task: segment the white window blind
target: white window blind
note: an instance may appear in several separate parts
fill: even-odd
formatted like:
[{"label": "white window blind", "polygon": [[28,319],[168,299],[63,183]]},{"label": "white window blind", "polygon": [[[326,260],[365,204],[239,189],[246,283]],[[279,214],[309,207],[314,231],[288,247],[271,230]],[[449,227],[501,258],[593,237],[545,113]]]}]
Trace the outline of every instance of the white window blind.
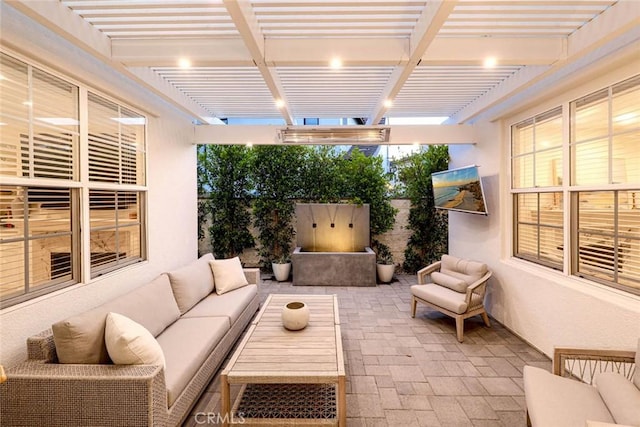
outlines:
[{"label": "white window blind", "polygon": [[514,194],[514,210],[515,214],[513,251],[514,256],[557,269],[563,269],[563,240],[564,236],[563,217],[563,193],[558,191],[541,191],[537,189],[562,186],[563,182],[562,155],[562,108],[559,107],[518,123],[512,126],[512,190]]},{"label": "white window blind", "polygon": [[640,149],[638,143],[640,137],[640,80],[639,76],[571,102],[572,128],[571,150],[574,167],[572,175],[572,185],[622,184],[640,183]]},{"label": "white window blind", "polygon": [[[88,127],[85,132],[80,132],[80,93],[79,86],[0,51],[0,178],[12,181],[0,181],[0,307],[9,306],[78,282],[84,270],[94,277],[140,260],[146,256],[144,223],[145,177],[145,118],[132,110],[88,91],[87,107]],[[80,160],[88,162],[89,178],[83,180],[80,176]],[[90,217],[84,220],[80,214],[82,204],[90,205]],[[89,234],[90,246],[86,248],[81,245],[83,231]],[[90,263],[83,266],[84,250],[90,253]],[[88,138],[81,144],[81,134],[88,134]],[[107,185],[109,190],[98,188]],[[85,221],[90,226],[81,227]]]},{"label": "white window blind", "polygon": [[513,188],[524,188],[557,186],[562,184],[562,108],[557,108],[512,126],[512,164]]},{"label": "white window blind", "polygon": [[575,232],[578,242],[578,249],[574,269],[577,275],[613,284],[618,287],[638,293],[640,289],[640,209],[639,203],[640,189],[632,191],[613,191],[579,192],[575,195],[578,219]]},{"label": "white window blind", "polygon": [[119,267],[139,261],[143,258],[143,242],[142,214],[143,192],[127,191],[90,190],[90,220],[91,228],[90,232],[91,250],[91,277],[95,277]]},{"label": "white window blind", "polygon": [[516,195],[515,201],[516,215],[515,252],[515,256],[546,265],[561,270],[563,266],[563,211],[556,206],[562,206],[562,192],[550,192],[548,193],[521,193]]},{"label": "white window blind", "polygon": [[28,294],[32,297],[53,289],[76,282],[73,263],[74,231],[72,224],[72,215],[73,191],[67,188],[29,187],[3,185],[0,189],[0,264],[0,299],[19,301]]},{"label": "white window blind", "polygon": [[123,184],[132,184],[145,185],[144,171],[145,154],[144,149],[145,144],[144,140],[145,118],[136,113],[93,93],[89,93],[88,105],[89,127],[89,180],[95,182],[105,182]]}]

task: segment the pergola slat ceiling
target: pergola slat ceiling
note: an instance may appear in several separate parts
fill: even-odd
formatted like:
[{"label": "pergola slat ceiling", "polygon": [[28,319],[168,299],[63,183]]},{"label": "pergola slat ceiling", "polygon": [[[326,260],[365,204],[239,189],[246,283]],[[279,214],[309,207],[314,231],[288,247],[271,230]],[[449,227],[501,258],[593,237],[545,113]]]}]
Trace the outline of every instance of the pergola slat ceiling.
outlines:
[{"label": "pergola slat ceiling", "polygon": [[[551,65],[562,58],[560,53],[545,56],[546,44],[564,40],[618,2],[613,0],[459,0],[443,21],[429,21],[440,4],[435,0],[312,1],[300,0],[240,0],[243,12],[229,13],[228,8],[235,0],[60,0],[61,5],[71,9],[127,53],[122,61],[126,67],[128,58],[136,58],[135,67],[147,67],[215,117],[282,117],[274,102],[276,93],[287,103],[286,111],[301,122],[303,117],[374,117],[381,112],[381,97],[390,86],[402,84],[392,106],[383,112],[389,116],[453,116],[474,104],[481,103],[487,94],[530,66]],[[492,69],[482,68],[482,50],[475,44],[488,41],[504,46],[530,40],[541,43],[540,52],[502,48],[497,51],[498,66]],[[186,55],[200,46],[190,69],[177,68],[176,48],[163,52],[163,43],[183,46]],[[424,35],[429,44],[424,55],[407,77],[401,73]],[[236,51],[228,62],[215,53],[231,39],[243,41],[247,51]],[[336,71],[327,65],[331,55],[339,55],[345,66]],[[446,49],[454,40],[461,40],[470,47],[463,49]],[[437,32],[433,39],[423,25],[432,25]],[[239,25],[238,19],[246,19],[249,25]],[[257,42],[253,47],[246,45],[248,39]],[[146,54],[137,56],[135,48]],[[505,51],[510,57],[500,57]]]}]

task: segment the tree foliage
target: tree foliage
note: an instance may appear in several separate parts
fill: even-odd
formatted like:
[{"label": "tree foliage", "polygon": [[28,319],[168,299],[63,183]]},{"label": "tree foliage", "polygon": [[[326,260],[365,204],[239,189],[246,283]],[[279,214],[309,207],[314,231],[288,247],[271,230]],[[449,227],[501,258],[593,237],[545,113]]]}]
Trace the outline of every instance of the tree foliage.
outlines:
[{"label": "tree foliage", "polygon": [[292,252],[293,239],[295,234],[292,222],[295,211],[295,199],[301,195],[300,185],[305,157],[308,148],[301,146],[261,145],[254,148],[252,172],[256,188],[256,196],[253,208],[254,222],[259,231],[258,238],[260,244],[259,253],[264,267],[269,268],[272,261],[286,261]]},{"label": "tree foliage", "polygon": [[199,151],[198,166],[198,185],[200,194],[207,194],[206,200],[200,202],[199,221],[199,239],[203,234],[204,216],[209,216],[211,220],[209,233],[212,249],[216,257],[227,258],[239,255],[243,250],[254,246],[254,240],[250,232],[251,218],[250,210],[252,186],[249,173],[251,164],[250,152],[245,146],[235,145],[209,145],[204,147]]},{"label": "tree foliage", "polygon": [[406,195],[412,201],[408,221],[408,228],[412,230],[405,252],[405,258],[403,269],[408,272],[414,273],[421,268],[439,259],[448,249],[448,219],[447,212],[436,210],[434,201],[431,174],[437,172],[448,169],[449,155],[447,146],[429,146],[428,150],[408,156],[398,166],[398,177],[402,184]]}]

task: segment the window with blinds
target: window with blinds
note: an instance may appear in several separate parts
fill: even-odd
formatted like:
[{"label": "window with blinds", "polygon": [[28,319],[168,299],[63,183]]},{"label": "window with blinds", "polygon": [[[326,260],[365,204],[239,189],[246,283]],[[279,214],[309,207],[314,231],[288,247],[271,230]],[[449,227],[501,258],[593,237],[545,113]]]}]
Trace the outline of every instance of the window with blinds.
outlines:
[{"label": "window with blinds", "polygon": [[0,281],[0,299],[18,302],[28,297],[33,297],[77,282],[76,277],[75,261],[72,255],[76,251],[78,234],[73,226],[73,206],[76,200],[75,191],[67,188],[9,186],[4,184],[0,188]]},{"label": "window with blinds", "polygon": [[[512,126],[512,187],[514,194],[514,256],[561,270],[563,266],[563,193],[558,191],[549,191],[548,188],[561,186],[563,174],[562,165],[562,108],[557,108],[516,124]],[[546,187],[545,191],[537,190]]]},{"label": "window with blinds", "polygon": [[93,182],[101,182],[144,185],[144,165],[145,157],[144,149],[145,143],[144,138],[145,118],[134,112],[95,94],[89,92],[88,103],[89,129],[89,147],[88,151],[89,173],[89,180]]},{"label": "window with blinds", "polygon": [[[572,256],[572,274],[608,284],[640,295],[640,145],[640,75],[632,78],[574,101],[570,105],[572,124],[571,128],[572,184],[572,208],[576,213],[573,234],[577,239]],[[598,191],[584,191],[584,187],[594,188]],[[607,190],[610,185],[616,185],[616,190]]]},{"label": "window with blinds", "polygon": [[[89,91],[79,91],[81,87],[0,51],[0,194],[0,307],[9,306],[78,282],[84,277],[95,277],[145,258],[144,202],[146,195],[145,184],[145,119],[143,115]],[[80,105],[87,105],[87,130],[81,133]],[[80,159],[88,162],[89,177],[84,180],[80,175]],[[79,215],[81,205],[89,205],[89,218]],[[87,230],[89,243],[83,245],[81,230]],[[80,100],[80,93],[87,93],[86,103]],[[87,265],[83,264],[86,252],[90,254]]]},{"label": "window with blinds", "polygon": [[575,224],[574,234],[577,238],[577,252],[573,268],[576,275],[604,282],[632,292],[640,293],[640,208],[640,190],[636,191],[612,191],[578,192],[574,194],[578,220]]},{"label": "window with blinds", "polygon": [[516,194],[515,201],[516,222],[515,245],[515,256],[562,270],[563,266],[563,212],[559,209],[549,209],[550,206],[562,206],[562,192],[549,192],[547,193],[524,193]]},{"label": "window with blinds", "polygon": [[143,196],[142,192],[128,191],[90,190],[90,233],[91,247],[97,249],[91,253],[91,278],[95,277],[118,268],[123,265],[127,265],[141,260],[143,256],[142,243],[143,232],[142,227],[142,210]]},{"label": "window with blinds", "polygon": [[[511,161],[514,226],[513,255],[543,265],[577,276],[640,295],[640,76],[636,76],[568,103],[569,141],[563,142],[562,106],[512,126],[512,156]],[[562,153],[565,146],[570,154],[570,171],[562,170]],[[568,224],[570,247],[564,248],[565,234],[563,224]],[[566,201],[570,209],[567,213],[562,210]],[[570,262],[564,263],[563,254]]]},{"label": "window with blinds", "polygon": [[640,150],[638,144],[640,138],[640,80],[638,76],[572,102],[570,106],[572,119],[571,134],[571,152],[573,168],[571,180],[573,186],[640,183]]}]

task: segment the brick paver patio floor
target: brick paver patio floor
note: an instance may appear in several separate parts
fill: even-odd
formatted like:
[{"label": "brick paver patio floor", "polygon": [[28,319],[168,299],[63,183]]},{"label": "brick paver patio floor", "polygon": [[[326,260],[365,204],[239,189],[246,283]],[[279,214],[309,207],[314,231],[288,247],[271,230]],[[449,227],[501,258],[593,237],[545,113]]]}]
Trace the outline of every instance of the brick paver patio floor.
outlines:
[{"label": "brick paver patio floor", "polygon": [[[414,426],[499,426],[512,427],[525,426],[522,368],[526,364],[551,369],[550,360],[492,319],[492,328],[485,328],[479,315],[465,321],[464,343],[457,343],[454,320],[419,303],[416,318],[412,319],[409,314],[410,286],[417,283],[415,276],[399,275],[392,284],[366,288],[352,287],[298,287],[285,282],[279,283],[264,277],[260,291],[263,301],[269,293],[338,294],[347,380],[347,423],[348,427],[371,426],[409,427]],[[217,374],[183,426],[205,425],[205,414],[217,414],[220,408],[219,377]],[[214,425],[215,416],[210,416],[208,425]],[[232,388],[232,400],[238,391]]]}]

